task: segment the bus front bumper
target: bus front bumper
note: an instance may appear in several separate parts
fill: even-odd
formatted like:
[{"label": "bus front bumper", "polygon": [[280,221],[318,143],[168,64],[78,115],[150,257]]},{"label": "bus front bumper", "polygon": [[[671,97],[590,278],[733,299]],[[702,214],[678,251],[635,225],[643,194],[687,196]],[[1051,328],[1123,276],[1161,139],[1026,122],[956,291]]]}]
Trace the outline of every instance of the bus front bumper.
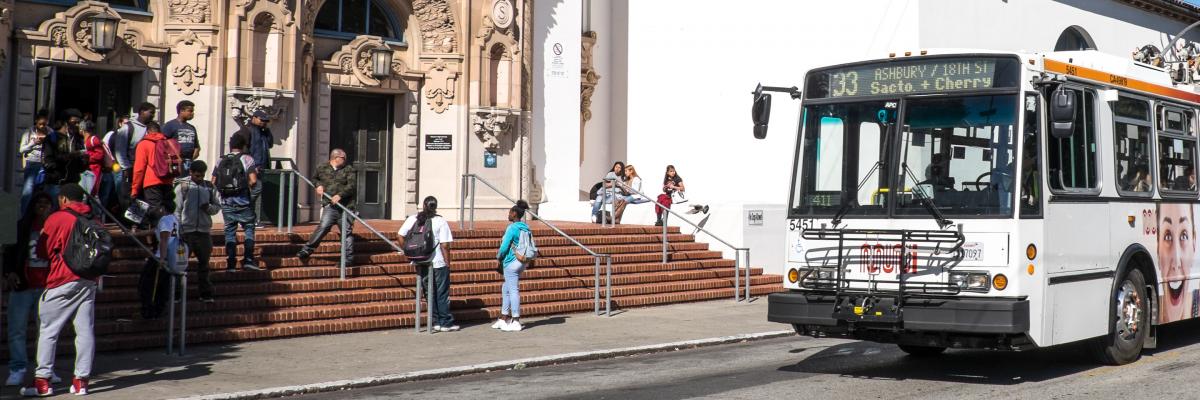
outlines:
[{"label": "bus front bumper", "polygon": [[[793,291],[771,294],[768,298],[768,321],[786,323],[819,330],[854,328],[974,334],[1022,334],[1029,330],[1029,300],[1007,298],[952,298],[905,295],[903,307],[897,308],[891,307],[894,300],[884,295],[876,297],[865,294],[843,294],[841,301],[833,293],[822,293]],[[871,297],[877,309],[884,310],[894,309],[899,311],[888,317],[871,318],[872,313],[869,308],[865,316],[856,316],[846,304],[858,304],[862,297]]]}]

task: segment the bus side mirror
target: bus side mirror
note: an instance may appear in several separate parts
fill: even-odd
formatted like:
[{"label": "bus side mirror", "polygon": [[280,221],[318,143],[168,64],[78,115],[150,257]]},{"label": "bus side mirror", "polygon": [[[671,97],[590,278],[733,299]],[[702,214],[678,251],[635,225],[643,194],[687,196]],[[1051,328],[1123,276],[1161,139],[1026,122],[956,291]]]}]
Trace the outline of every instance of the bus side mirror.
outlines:
[{"label": "bus side mirror", "polygon": [[1069,138],[1074,133],[1074,118],[1076,114],[1076,96],[1070,91],[1060,86],[1051,94],[1050,115],[1051,135],[1056,138],[1060,139]]},{"label": "bus side mirror", "polygon": [[767,134],[768,125],[770,117],[772,99],[771,95],[763,92],[763,88],[760,83],[753,92],[752,118],[754,126],[753,131],[755,139],[765,139]]}]

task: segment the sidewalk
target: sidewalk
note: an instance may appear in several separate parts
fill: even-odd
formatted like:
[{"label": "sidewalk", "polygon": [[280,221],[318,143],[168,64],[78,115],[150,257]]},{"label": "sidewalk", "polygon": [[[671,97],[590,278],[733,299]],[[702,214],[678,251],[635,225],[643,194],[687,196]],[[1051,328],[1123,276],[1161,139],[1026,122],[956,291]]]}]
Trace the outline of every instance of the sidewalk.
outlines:
[{"label": "sidewalk", "polygon": [[[766,321],[767,298],[761,297],[748,304],[724,300],[624,310],[609,318],[583,313],[525,319],[526,331],[511,333],[490,329],[490,323],[466,326],[459,333],[416,334],[410,329],[307,337],[234,344],[189,347],[185,357],[167,356],[162,350],[97,354],[91,399],[160,399],[245,391],[405,373],[567,353],[612,349],[791,329],[787,326]],[[55,370],[69,382],[73,360],[60,359]],[[4,388],[0,397],[15,399],[16,389]],[[67,385],[57,385],[56,392],[66,393]]]}]

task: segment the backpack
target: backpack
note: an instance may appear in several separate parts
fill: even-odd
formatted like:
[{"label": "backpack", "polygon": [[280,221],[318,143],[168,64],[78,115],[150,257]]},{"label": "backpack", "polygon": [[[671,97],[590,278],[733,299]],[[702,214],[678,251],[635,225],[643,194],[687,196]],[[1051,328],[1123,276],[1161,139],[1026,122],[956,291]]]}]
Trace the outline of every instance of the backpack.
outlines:
[{"label": "backpack", "polygon": [[404,254],[410,261],[420,263],[432,261],[436,245],[432,231],[431,217],[421,224],[415,224],[404,237],[403,246]]},{"label": "backpack", "polygon": [[244,153],[230,154],[223,156],[214,172],[216,187],[222,197],[229,197],[242,196],[248,193],[249,187],[248,175],[240,158]]},{"label": "backpack", "polygon": [[66,210],[76,217],[66,246],[63,250],[63,258],[68,267],[75,275],[89,279],[94,279],[106,273],[112,260],[113,241],[109,232],[96,222],[72,210]]},{"label": "backpack", "polygon": [[527,230],[521,230],[516,244],[514,253],[518,261],[528,264],[537,259],[539,255],[539,253],[531,231]]},{"label": "backpack", "polygon": [[170,179],[183,175],[183,167],[182,154],[179,143],[177,139],[169,138],[155,140],[150,139],[154,146],[154,150],[153,155],[149,161],[150,170],[154,172],[159,178]]}]

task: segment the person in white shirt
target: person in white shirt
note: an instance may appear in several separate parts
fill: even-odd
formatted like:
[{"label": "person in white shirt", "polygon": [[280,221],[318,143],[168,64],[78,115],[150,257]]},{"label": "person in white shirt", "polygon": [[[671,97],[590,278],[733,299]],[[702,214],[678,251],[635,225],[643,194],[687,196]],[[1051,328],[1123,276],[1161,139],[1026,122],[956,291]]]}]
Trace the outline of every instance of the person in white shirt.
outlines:
[{"label": "person in white shirt", "polygon": [[639,204],[649,202],[649,199],[638,194],[642,189],[642,180],[638,174],[634,165],[629,164],[625,166],[625,178],[623,184],[632,190],[627,191],[624,195],[619,195],[615,203],[614,220],[614,224],[620,224],[625,209],[628,204]]},{"label": "person in white shirt", "polygon": [[431,229],[432,236],[434,240],[434,253],[428,262],[413,262],[421,279],[426,279],[431,269],[434,275],[434,304],[431,308],[434,320],[433,330],[444,332],[458,331],[460,327],[454,324],[454,319],[450,312],[449,300],[450,284],[450,264],[452,260],[448,245],[453,241],[451,229],[447,221],[437,213],[437,199],[432,196],[427,196],[422,200],[423,209],[418,214],[408,217],[399,232],[400,237],[405,237],[412,229],[428,225]]},{"label": "person in white shirt", "polygon": [[174,201],[164,203],[165,213],[158,221],[154,229],[153,244],[156,258],[147,258],[139,278],[139,295],[142,304],[141,313],[144,319],[156,319],[161,316],[165,304],[156,300],[165,297],[164,292],[169,289],[165,287],[155,287],[159,282],[158,275],[162,273],[158,260],[168,261],[166,256],[175,250],[169,248],[171,236],[177,234],[178,226],[178,219],[174,213],[176,207]]}]

